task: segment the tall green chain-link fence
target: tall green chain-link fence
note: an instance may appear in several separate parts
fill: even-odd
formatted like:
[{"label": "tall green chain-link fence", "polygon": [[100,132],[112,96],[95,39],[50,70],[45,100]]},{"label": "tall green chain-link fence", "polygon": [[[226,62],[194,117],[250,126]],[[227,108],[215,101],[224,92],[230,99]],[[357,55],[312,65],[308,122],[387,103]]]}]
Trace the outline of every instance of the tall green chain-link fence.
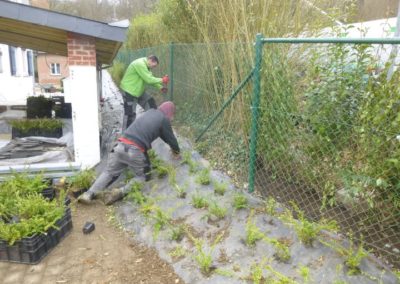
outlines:
[{"label": "tall green chain-link fence", "polygon": [[210,160],[214,168],[222,168],[232,176],[239,186],[277,200],[289,208],[295,203],[311,220],[330,219],[336,220],[343,233],[350,233],[372,251],[395,266],[400,268],[400,95],[399,72],[395,72],[389,81],[387,74],[390,67],[389,53],[393,44],[399,44],[399,40],[303,39],[265,39],[258,35],[256,44],[173,44],[129,52],[121,52],[116,59],[127,64],[133,59],[155,53],[161,59],[160,66],[154,70],[155,75],[169,74],[171,78],[169,98],[176,103],[178,111],[176,121],[180,134],[197,141],[196,148]]}]

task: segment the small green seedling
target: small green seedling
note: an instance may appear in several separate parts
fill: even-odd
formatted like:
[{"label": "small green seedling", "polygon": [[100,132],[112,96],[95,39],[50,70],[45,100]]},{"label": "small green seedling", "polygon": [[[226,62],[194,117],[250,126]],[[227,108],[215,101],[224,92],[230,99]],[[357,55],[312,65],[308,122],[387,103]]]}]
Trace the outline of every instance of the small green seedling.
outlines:
[{"label": "small green seedling", "polygon": [[342,256],[343,254],[345,258],[345,265],[347,266],[349,275],[355,275],[360,273],[360,269],[359,267],[361,262],[364,258],[368,256],[369,252],[364,249],[363,247],[363,243],[361,243],[356,249],[352,239],[350,239],[350,247],[347,249],[343,248],[342,252]]},{"label": "small green seedling", "polygon": [[233,205],[234,209],[238,210],[247,208],[248,206],[248,201],[245,195],[243,194],[237,194],[234,196]]},{"label": "small green seedling", "polygon": [[227,277],[231,277],[231,278],[235,277],[235,273],[233,271],[225,269],[217,268],[214,273],[219,275]]},{"label": "small green seedling", "polygon": [[177,184],[176,183],[173,187],[176,193],[178,198],[182,198],[182,199],[186,198],[187,193],[186,190],[186,185],[184,186],[180,186]]},{"label": "small green seedling", "polygon": [[354,275],[361,273],[359,266],[361,262],[364,258],[368,256],[369,252],[363,248],[363,241],[356,249],[353,239],[353,237],[350,233],[350,243],[349,247],[345,247],[337,242],[333,242],[333,243],[320,240],[323,244],[331,248],[337,252],[345,258],[345,265],[348,269],[348,275]]},{"label": "small green seedling", "polygon": [[194,258],[200,267],[201,272],[205,275],[209,276],[211,271],[213,259],[212,258],[211,252],[206,252],[203,247],[203,242],[201,241],[197,241],[196,244],[197,253]]},{"label": "small green seedling", "polygon": [[256,225],[254,221],[253,222],[253,217],[254,213],[253,210],[251,211],[246,224],[246,237],[245,242],[247,246],[253,246],[255,245],[257,241],[263,239],[264,235]]},{"label": "small green seedling", "polygon": [[277,260],[284,263],[288,262],[291,257],[288,245],[282,240],[273,238],[270,238],[264,235],[263,238],[264,241],[273,245],[275,249],[275,253],[274,256],[276,259]]},{"label": "small green seedling", "polygon": [[203,208],[207,208],[209,204],[206,198],[197,194],[196,194],[192,196],[192,203],[193,207],[200,209]]},{"label": "small green seedling", "polygon": [[258,263],[253,263],[251,266],[250,270],[251,278],[254,284],[260,284],[265,282],[265,280],[263,274],[263,268],[265,265],[265,259],[263,259],[261,263],[257,264]]},{"label": "small green seedling", "polygon": [[337,231],[337,224],[334,220],[329,222],[325,220],[321,220],[320,222],[314,222],[307,220],[303,213],[297,206],[293,201],[292,205],[298,216],[298,220],[295,220],[288,209],[283,216],[284,222],[294,227],[298,237],[303,244],[307,246],[312,246],[314,240],[315,240],[322,230]]},{"label": "small green seedling", "polygon": [[176,170],[172,165],[168,165],[167,168],[168,176],[168,180],[170,185],[173,186],[176,184]]},{"label": "small green seedling", "polygon": [[150,217],[150,215],[153,211],[157,209],[157,205],[156,207],[154,200],[147,198],[147,200],[143,203],[142,203],[140,208],[139,211],[146,217]]},{"label": "small green seedling", "polygon": [[146,202],[146,198],[141,191],[144,185],[143,183],[136,181],[132,184],[130,191],[126,197],[129,200],[137,204],[141,205]]},{"label": "small green seedling", "polygon": [[182,164],[187,164],[189,167],[189,172],[192,174],[197,172],[198,170],[198,164],[194,161],[192,159],[192,153],[187,151],[183,153],[182,158]]},{"label": "small green seedling", "polygon": [[297,271],[300,275],[302,277],[303,281],[304,284],[310,283],[311,280],[310,271],[309,267],[301,265],[300,265]]},{"label": "small green seedling", "polygon": [[213,261],[212,256],[212,254],[214,250],[216,245],[219,243],[223,236],[223,234],[219,234],[216,238],[209,249],[208,250],[204,249],[203,244],[204,246],[204,241],[200,239],[196,239],[196,238],[190,235],[188,236],[191,238],[195,245],[197,252],[197,253],[194,257],[195,261],[197,262],[200,267],[201,272],[205,275],[208,276],[210,275],[213,267],[212,266]]},{"label": "small green seedling", "polygon": [[218,218],[218,219],[222,219],[226,216],[227,210],[227,208],[221,207],[215,202],[214,202],[209,206],[208,211],[210,214]]},{"label": "small green seedling", "polygon": [[206,169],[201,170],[197,177],[196,178],[196,183],[203,185],[209,185],[211,183],[210,170],[209,168],[204,168]]},{"label": "small green seedling", "polygon": [[169,223],[171,219],[167,214],[160,209],[161,208],[156,207],[154,211],[154,214],[150,217],[155,220],[155,222],[153,226],[154,228],[154,238],[157,238],[159,232],[163,229],[165,225],[169,224]]},{"label": "small green seedling", "polygon": [[169,252],[169,255],[174,258],[180,258],[186,255],[187,253],[187,251],[181,246],[179,245],[173,249]]},{"label": "small green seedling", "polygon": [[213,185],[214,187],[214,193],[217,195],[223,196],[224,195],[226,191],[228,186],[227,183],[214,181]]},{"label": "small green seedling", "polygon": [[182,240],[185,234],[185,226],[182,224],[176,227],[172,227],[171,232],[171,240],[173,240],[179,242]]},{"label": "small green seedling", "polygon": [[296,281],[284,275],[278,271],[273,268],[272,266],[268,265],[265,266],[265,267],[268,271],[272,273],[272,277],[269,277],[266,281],[266,283],[277,284],[299,284]]},{"label": "small green seedling", "polygon": [[265,203],[265,209],[266,213],[272,216],[275,216],[276,212],[277,203],[275,199],[271,197],[268,197]]}]

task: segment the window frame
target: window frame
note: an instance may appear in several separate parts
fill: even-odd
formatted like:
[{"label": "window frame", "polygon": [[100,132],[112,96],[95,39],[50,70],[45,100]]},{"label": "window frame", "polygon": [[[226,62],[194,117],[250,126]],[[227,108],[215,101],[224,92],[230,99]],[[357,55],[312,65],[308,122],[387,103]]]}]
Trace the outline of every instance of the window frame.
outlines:
[{"label": "window frame", "polygon": [[[62,64],[58,63],[55,62],[50,64],[50,74],[54,76],[58,76],[61,75],[61,65]],[[58,70],[58,74],[57,72]]]}]

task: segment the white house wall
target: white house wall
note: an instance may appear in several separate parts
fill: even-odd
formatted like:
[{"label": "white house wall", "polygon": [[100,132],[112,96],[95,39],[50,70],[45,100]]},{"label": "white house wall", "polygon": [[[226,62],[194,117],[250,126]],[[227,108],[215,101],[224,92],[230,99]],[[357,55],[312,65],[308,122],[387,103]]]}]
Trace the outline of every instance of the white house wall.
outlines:
[{"label": "white house wall", "polygon": [[0,50],[2,54],[2,72],[0,72],[0,105],[25,105],[27,97],[34,95],[34,77],[28,75],[28,66],[26,50],[19,48],[16,49],[16,75],[12,77],[11,73],[9,53],[9,49],[8,45],[0,44]]}]

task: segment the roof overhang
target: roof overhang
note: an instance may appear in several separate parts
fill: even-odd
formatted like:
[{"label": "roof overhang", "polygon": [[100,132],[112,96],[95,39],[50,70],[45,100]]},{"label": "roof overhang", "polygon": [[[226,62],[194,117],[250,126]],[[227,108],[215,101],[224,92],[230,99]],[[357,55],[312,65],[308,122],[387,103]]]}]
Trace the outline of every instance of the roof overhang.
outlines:
[{"label": "roof overhang", "polygon": [[0,43],[16,46],[20,46],[39,51],[66,56],[68,55],[67,46],[67,34],[70,32],[95,38],[97,58],[98,63],[103,64],[111,64],[126,36],[126,27],[113,26],[106,23],[90,20],[35,7],[2,0],[0,0]]}]

